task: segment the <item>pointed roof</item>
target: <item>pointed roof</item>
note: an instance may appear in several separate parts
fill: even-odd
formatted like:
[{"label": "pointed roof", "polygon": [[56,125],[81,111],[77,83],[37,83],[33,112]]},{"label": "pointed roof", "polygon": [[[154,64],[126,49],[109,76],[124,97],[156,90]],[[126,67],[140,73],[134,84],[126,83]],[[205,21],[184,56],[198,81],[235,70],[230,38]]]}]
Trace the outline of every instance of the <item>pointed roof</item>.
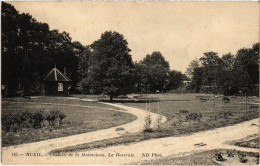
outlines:
[{"label": "pointed roof", "polygon": [[61,72],[55,67],[44,77],[43,81],[71,81],[65,74]]}]

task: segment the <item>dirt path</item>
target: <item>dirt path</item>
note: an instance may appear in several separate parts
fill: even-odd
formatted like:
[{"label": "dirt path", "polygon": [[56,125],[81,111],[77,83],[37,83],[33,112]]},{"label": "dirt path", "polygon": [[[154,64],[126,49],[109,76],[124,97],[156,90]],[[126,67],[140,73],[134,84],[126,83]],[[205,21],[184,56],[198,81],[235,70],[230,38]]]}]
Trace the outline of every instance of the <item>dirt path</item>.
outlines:
[{"label": "dirt path", "polygon": [[[144,110],[139,109],[125,106],[118,104],[106,103],[102,103],[109,105],[120,108],[122,110],[113,110],[116,111],[132,114],[138,117],[135,121],[122,125],[110,128],[92,132],[65,137],[52,139],[47,140],[43,141],[12,146],[2,148],[2,153],[3,161],[8,163],[7,161],[11,159],[12,153],[17,153],[20,157],[25,159],[24,155],[27,153],[41,153],[41,155],[46,155],[52,150],[69,146],[74,146],[80,144],[88,143],[105,139],[114,138],[119,136],[126,132],[131,132],[129,133],[137,132],[143,130],[144,122],[145,117],[150,114],[153,122],[155,122],[158,117],[158,115],[154,113],[150,113]],[[167,118],[163,116],[162,118],[162,122],[166,122]],[[116,131],[118,127],[126,129],[121,131]],[[69,104],[63,104],[65,106]],[[154,127],[157,124],[153,124]],[[80,105],[75,105],[78,106]],[[86,106],[81,106],[84,107]]]},{"label": "dirt path", "polygon": [[[117,146],[101,149],[94,149],[96,150],[78,152],[77,154],[73,153],[71,157],[65,156],[58,156],[30,157],[30,162],[23,157],[18,157],[14,160],[10,160],[10,157],[4,155],[5,158],[4,163],[7,164],[29,164],[85,164],[92,165],[96,164],[103,165],[119,165],[126,164],[159,158],[161,158],[157,156],[165,157],[169,155],[177,155],[182,153],[223,148],[228,149],[235,149],[245,151],[258,152],[259,149],[246,148],[227,145],[226,142],[243,138],[249,135],[258,134],[259,128],[259,119],[255,119],[234,125],[207,131],[200,132],[187,136],[176,137],[172,137],[150,140],[128,145],[123,145]],[[109,154],[113,154],[113,157],[109,157]],[[195,145],[197,144],[204,145],[204,146]],[[142,156],[147,154],[147,157]],[[104,157],[100,156],[104,155]]]}]

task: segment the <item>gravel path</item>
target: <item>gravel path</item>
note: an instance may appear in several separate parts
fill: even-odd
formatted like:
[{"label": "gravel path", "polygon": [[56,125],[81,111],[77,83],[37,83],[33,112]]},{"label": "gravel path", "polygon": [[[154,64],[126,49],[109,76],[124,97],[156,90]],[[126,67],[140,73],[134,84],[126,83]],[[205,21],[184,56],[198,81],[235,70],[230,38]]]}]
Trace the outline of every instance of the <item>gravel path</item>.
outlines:
[{"label": "gravel path", "polygon": [[[145,141],[133,144],[116,146],[106,148],[102,149],[96,149],[88,151],[84,151],[78,152],[79,157],[73,153],[72,156],[58,156],[60,157],[52,156],[34,157],[26,158],[20,156],[12,159],[12,157],[6,156],[5,157],[6,153],[4,151],[4,164],[77,164],[77,165],[81,164],[96,165],[94,164],[105,165],[120,165],[132,163],[136,163],[141,162],[145,160],[150,160],[170,155],[178,155],[182,153],[193,152],[206,150],[221,149],[219,148],[230,149],[234,149],[242,151],[255,152],[259,152],[259,149],[247,148],[239,147],[225,144],[226,142],[243,138],[249,135],[258,134],[259,130],[259,119],[255,119],[234,125],[207,131],[199,132],[188,136],[174,137],[163,138]],[[141,155],[143,155],[149,154],[148,158]],[[109,157],[109,154],[113,154],[113,157]],[[91,157],[92,154],[96,157]],[[102,157],[103,154],[106,157]]]},{"label": "gravel path", "polygon": [[[155,122],[158,117],[158,115],[154,113],[151,113],[147,111],[118,104],[106,103],[102,103],[109,105],[117,107],[122,110],[113,110],[116,111],[132,114],[138,117],[136,120],[126,124],[110,128],[87,133],[70,136],[66,137],[51,139],[43,141],[18,145],[15,146],[3,147],[2,150],[3,163],[8,163],[12,157],[12,153],[18,153],[20,156],[16,158],[20,157],[25,159],[24,155],[27,153],[41,153],[41,155],[46,156],[52,150],[69,146],[74,146],[80,144],[88,143],[105,139],[113,138],[118,137],[127,132],[131,133],[136,132],[143,130],[144,124],[144,120],[147,115],[150,114],[153,122]],[[163,116],[162,118],[162,122],[166,122],[167,118]],[[126,130],[117,131],[115,130],[120,127]],[[156,123],[151,126],[156,126]],[[64,104],[65,106],[69,104]],[[86,106],[81,106],[84,107]]]},{"label": "gravel path", "polygon": [[[78,165],[82,164],[86,165],[121,165],[141,162],[147,160],[157,159],[171,155],[179,155],[183,153],[217,149],[233,149],[250,152],[259,152],[259,149],[245,148],[226,144],[226,142],[241,139],[249,135],[259,134],[259,118],[234,125],[196,133],[187,136],[171,137],[149,140],[127,145],[122,145],[99,149],[95,149],[87,151],[83,151],[76,153],[69,153],[65,156],[50,156],[45,154],[53,149],[85,143],[108,138],[118,137],[122,133],[114,131],[117,127],[104,130],[83,134],[67,137],[50,140],[35,143],[19,145],[21,146],[4,148],[2,153],[3,157],[3,164],[55,164]],[[142,110],[117,104],[109,104],[126,110],[126,112],[134,114],[139,118],[136,121],[120,126],[124,128],[129,132],[136,132],[142,130],[144,121],[143,120],[148,113]],[[29,152],[42,152],[41,157],[34,156],[26,157],[21,155],[16,157],[11,156],[12,152],[22,153]],[[153,118],[157,118],[157,114],[151,114]],[[162,121],[166,121],[165,116]]]}]

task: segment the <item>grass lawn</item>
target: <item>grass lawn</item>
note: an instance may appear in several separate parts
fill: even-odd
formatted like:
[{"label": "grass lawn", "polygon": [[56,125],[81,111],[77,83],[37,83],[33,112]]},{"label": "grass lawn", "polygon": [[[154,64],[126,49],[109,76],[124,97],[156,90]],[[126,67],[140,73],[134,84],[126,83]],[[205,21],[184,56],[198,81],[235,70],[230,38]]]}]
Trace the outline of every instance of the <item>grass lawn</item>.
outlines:
[{"label": "grass lawn", "polygon": [[[249,108],[250,104],[245,105],[245,98],[239,97],[232,97],[231,102],[229,103],[224,103],[221,98],[215,98],[213,101],[213,95],[203,94],[148,94],[150,95],[145,95],[141,98],[154,98],[160,100],[160,114],[161,114],[167,117],[167,122],[161,125],[160,129],[156,129],[151,132],[142,132],[131,134],[126,134],[120,137],[96,142],[69,147],[55,150],[55,152],[63,152],[76,151],[110,146],[122,144],[126,144],[134,142],[139,142],[145,140],[156,138],[166,137],[171,136],[179,136],[189,134],[200,131],[212,129],[226,126],[242,122],[243,121],[254,119],[259,117],[259,112],[257,107]],[[136,100],[130,101],[124,100],[122,103],[128,106],[146,109],[146,103],[142,101],[141,102]],[[200,119],[195,120],[186,118],[188,115],[194,113],[203,115]],[[158,102],[151,102],[150,107],[152,112],[158,112]],[[258,98],[254,97],[250,97],[248,101],[253,102],[258,101]],[[180,113],[180,110],[188,110],[188,113]],[[200,98],[207,98],[206,102],[202,102]],[[120,98],[118,101],[122,101]],[[117,102],[117,99],[114,100]]]},{"label": "grass lawn", "polygon": [[[142,163],[133,163],[133,165],[184,165],[239,165],[243,164],[248,165],[256,165],[258,164],[259,156],[257,153],[253,153],[237,151],[236,150],[216,149],[218,150],[214,150],[199,152],[192,154],[183,154],[183,156],[170,156],[163,158],[155,160],[140,162]],[[216,153],[221,153],[221,154],[224,159],[224,161],[217,161],[215,157]],[[244,160],[245,163],[240,162],[241,156],[244,156],[245,162]]]},{"label": "grass lawn", "polygon": [[[54,138],[61,137],[94,131],[111,127],[127,123],[136,119],[135,115],[113,111],[117,108],[99,103],[95,102],[89,102],[73,100],[69,100],[65,98],[46,97],[46,98],[33,99],[15,98],[3,98],[2,103],[2,114],[13,114],[13,113],[26,111],[33,112],[40,110],[44,111],[51,110],[58,110],[66,115],[66,117],[63,121],[62,125],[52,130],[46,127],[38,129],[28,128],[22,128],[15,132],[12,131],[8,132],[2,132],[2,145],[5,146],[13,145],[32,142]],[[53,104],[62,104],[60,105],[55,105]],[[82,106],[88,106],[86,107],[80,107]]]}]

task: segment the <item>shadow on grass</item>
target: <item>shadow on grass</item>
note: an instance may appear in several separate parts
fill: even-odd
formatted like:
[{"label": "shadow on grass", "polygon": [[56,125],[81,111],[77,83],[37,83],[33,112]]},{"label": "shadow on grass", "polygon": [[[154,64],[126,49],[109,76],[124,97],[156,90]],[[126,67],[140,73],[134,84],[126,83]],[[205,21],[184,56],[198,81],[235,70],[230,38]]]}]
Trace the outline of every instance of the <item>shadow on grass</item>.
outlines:
[{"label": "shadow on grass", "polygon": [[152,103],[160,101],[158,100],[160,99],[140,99],[136,100],[128,99],[116,99],[112,100],[112,101],[108,99],[106,100],[107,99],[103,99],[101,100],[97,100],[100,102],[116,103],[150,103],[148,102]]}]

